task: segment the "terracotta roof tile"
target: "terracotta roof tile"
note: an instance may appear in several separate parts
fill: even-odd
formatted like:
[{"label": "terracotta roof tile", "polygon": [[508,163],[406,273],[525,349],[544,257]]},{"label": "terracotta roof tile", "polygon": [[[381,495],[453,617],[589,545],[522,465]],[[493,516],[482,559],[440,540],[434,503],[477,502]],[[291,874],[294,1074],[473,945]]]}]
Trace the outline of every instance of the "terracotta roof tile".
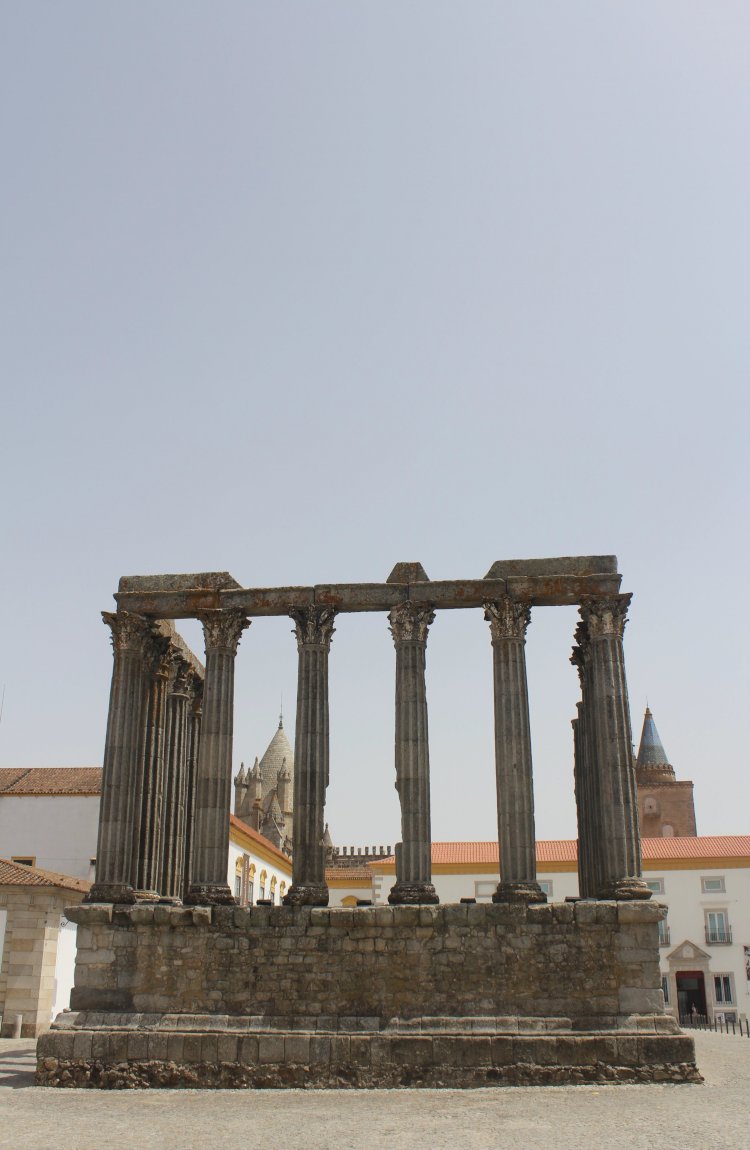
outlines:
[{"label": "terracotta roof tile", "polygon": [[338,867],[326,868],[325,877],[327,883],[363,881],[369,884],[371,880],[372,875],[369,867],[364,866],[347,868]]},{"label": "terracotta roof tile", "polygon": [[[643,861],[688,858],[740,857],[750,856],[750,835],[740,836],[701,836],[678,838],[643,838],[642,843]],[[472,842],[433,842],[432,847],[432,864],[493,864],[498,862],[498,845],[496,841],[476,841]],[[577,841],[573,839],[561,840],[538,840],[537,845],[537,858],[540,863],[574,863],[577,859]],[[394,863],[394,856],[388,859],[370,863],[373,868]]]},{"label": "terracotta roof tile", "polygon": [[91,889],[92,883],[83,879],[16,863],[0,858],[0,885],[5,886],[15,885],[30,886],[55,887],[85,893]]},{"label": "terracotta roof tile", "polygon": [[102,771],[100,767],[43,767],[22,769],[12,768],[0,769],[0,795],[97,795],[101,793]]},{"label": "terracotta roof tile", "polygon": [[274,845],[271,841],[237,817],[236,815],[230,813],[230,825],[234,826],[255,841],[267,851],[278,857],[279,861],[283,862],[288,870],[291,866],[291,859]]}]

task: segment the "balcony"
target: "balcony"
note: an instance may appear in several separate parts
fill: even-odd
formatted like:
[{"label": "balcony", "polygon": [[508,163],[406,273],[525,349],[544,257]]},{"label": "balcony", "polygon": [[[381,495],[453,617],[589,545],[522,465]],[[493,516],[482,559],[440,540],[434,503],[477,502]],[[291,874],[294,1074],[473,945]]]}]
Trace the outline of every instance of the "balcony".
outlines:
[{"label": "balcony", "polygon": [[720,930],[706,928],[705,935],[707,944],[714,945],[727,945],[732,943],[732,933],[731,928],[727,927]]}]

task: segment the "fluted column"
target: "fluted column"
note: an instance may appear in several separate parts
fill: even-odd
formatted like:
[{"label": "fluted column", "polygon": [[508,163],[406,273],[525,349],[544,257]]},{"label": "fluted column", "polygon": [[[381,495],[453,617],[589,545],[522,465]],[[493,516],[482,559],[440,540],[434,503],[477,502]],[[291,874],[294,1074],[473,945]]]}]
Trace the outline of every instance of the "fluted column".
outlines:
[{"label": "fluted column", "polygon": [[161,893],[162,877],[162,837],[166,740],[167,736],[167,697],[173,657],[170,641],[167,637],[154,633],[147,647],[146,661],[149,674],[148,698],[142,744],[142,755],[136,792],[137,812],[135,822],[134,849],[134,869],[137,897],[142,900],[157,899]]},{"label": "fluted column", "polygon": [[593,798],[594,816],[591,822],[593,853],[598,868],[596,896],[600,898],[645,899],[652,895],[641,876],[641,853],[632,751],[632,739],[622,640],[631,595],[618,595],[612,597],[585,601],[580,608],[582,623],[578,633],[585,669],[585,703],[588,746],[595,781]]},{"label": "fluted column", "polygon": [[293,846],[292,858],[293,882],[283,900],[286,905],[328,906],[329,894],[325,879],[324,819],[326,790],[329,780],[328,660],[335,613],[332,608],[311,606],[289,611],[294,621],[298,647],[298,681],[294,765]]},{"label": "fluted column", "polygon": [[194,831],[195,794],[202,719],[203,688],[204,684],[203,678],[196,674],[190,679],[189,688],[188,741],[186,771],[185,839],[183,857],[183,869],[180,881],[180,888],[185,899],[191,882],[192,848]]},{"label": "fluted column", "polygon": [[242,632],[250,623],[240,610],[218,609],[199,614],[205,635],[206,658],[202,723],[195,793],[194,825],[190,885],[186,902],[200,905],[236,902],[227,882],[231,794],[235,656]]},{"label": "fluted column", "polygon": [[546,902],[536,878],[536,853],[532,764],[528,695],[525,655],[525,636],[530,617],[530,606],[507,595],[498,601],[485,603],[485,617],[490,623],[493,652],[496,773],[500,874],[501,880],[493,897],[494,902]]},{"label": "fluted column", "polygon": [[104,757],[97,848],[96,881],[84,900],[90,902],[133,902],[132,841],[136,775],[140,750],[146,689],[144,667],[144,655],[150,632],[148,620],[125,611],[114,613],[102,612],[104,621],[111,628],[114,659]]},{"label": "fluted column", "polygon": [[173,662],[167,701],[167,728],[162,848],[163,868],[161,891],[163,897],[170,900],[179,900],[182,896],[182,878],[184,867],[186,800],[187,782],[189,684],[193,671],[188,661],[177,655]]},{"label": "fluted column", "polygon": [[428,721],[425,677],[427,632],[435,616],[434,609],[405,602],[393,608],[388,615],[396,652],[395,741],[396,786],[401,804],[402,841],[396,844],[396,882],[389,895],[389,904],[438,903],[438,898],[431,880],[431,835]]}]

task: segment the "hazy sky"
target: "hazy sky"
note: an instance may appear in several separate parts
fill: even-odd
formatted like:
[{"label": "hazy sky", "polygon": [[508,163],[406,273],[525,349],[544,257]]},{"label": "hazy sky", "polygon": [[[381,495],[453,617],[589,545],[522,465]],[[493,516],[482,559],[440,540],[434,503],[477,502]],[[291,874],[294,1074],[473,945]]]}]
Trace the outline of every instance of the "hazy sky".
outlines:
[{"label": "hazy sky", "polygon": [[[744,2],[422,2],[24,3],[0,2],[0,322],[2,517],[0,684],[7,684],[0,736],[2,766],[100,764],[111,669],[109,636],[100,619],[121,574],[227,570],[246,586],[385,579],[396,561],[420,560],[432,579],[484,576],[494,559],[615,552],[633,601],[625,644],[636,741],[647,696],[672,764],[695,782],[699,832],[748,831],[748,444],[750,337],[750,7]],[[331,651],[331,829],[336,843],[393,843],[399,836],[393,764],[393,649],[385,616],[340,616]],[[434,838],[495,838],[490,631],[479,612],[441,612],[431,630],[428,652]],[[539,837],[574,836],[571,727],[579,683],[569,661],[576,611],[535,609],[528,644]],[[258,620],[242,638],[237,667],[235,760],[253,760],[274,734],[281,692],[292,736],[297,652],[288,619]],[[196,626],[183,630],[201,654]]]}]

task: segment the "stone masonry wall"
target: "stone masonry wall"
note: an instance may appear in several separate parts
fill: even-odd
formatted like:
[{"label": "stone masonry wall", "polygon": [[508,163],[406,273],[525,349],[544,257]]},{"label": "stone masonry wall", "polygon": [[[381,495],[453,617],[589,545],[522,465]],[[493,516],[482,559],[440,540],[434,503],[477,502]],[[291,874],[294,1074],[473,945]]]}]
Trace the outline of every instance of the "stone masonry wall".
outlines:
[{"label": "stone masonry wall", "polygon": [[658,923],[665,911],[655,903],[580,902],[575,904],[531,905],[485,904],[426,907],[322,908],[296,907],[250,908],[90,905],[71,909],[70,917],[79,923],[76,980],[70,1006],[76,1011],[246,1015],[294,1018],[357,1017],[370,1022],[437,1016],[489,1016],[564,1017],[579,1027],[614,1027],[633,1014],[660,1014],[664,1010],[658,961]]}]

